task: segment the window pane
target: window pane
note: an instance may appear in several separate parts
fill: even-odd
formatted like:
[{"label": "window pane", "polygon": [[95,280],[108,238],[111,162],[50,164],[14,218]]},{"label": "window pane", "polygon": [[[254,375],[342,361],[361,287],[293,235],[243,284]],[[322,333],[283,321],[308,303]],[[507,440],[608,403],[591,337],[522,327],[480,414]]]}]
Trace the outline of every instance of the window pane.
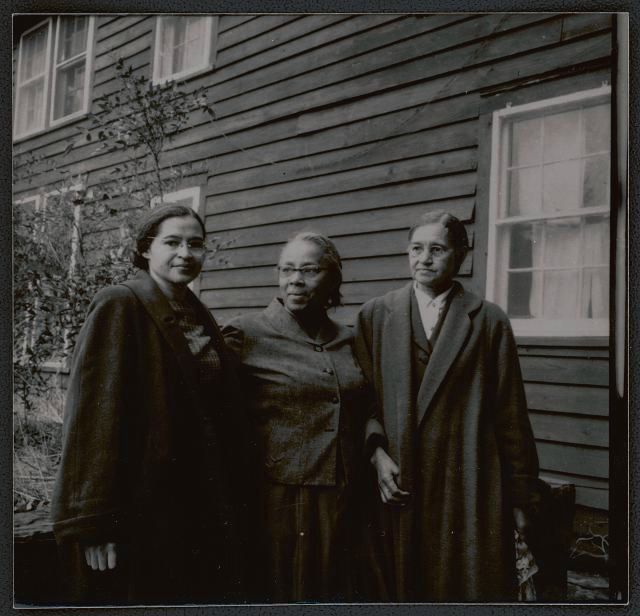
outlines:
[{"label": "window pane", "polygon": [[72,17],[60,17],[57,62],[59,63],[78,55],[86,52],[88,28],[88,17],[84,16],[76,16]]},{"label": "window pane", "polygon": [[545,242],[545,250],[544,265],[547,267],[556,267],[579,266],[581,257],[581,239],[580,218],[572,218],[570,219],[556,220],[548,221],[546,225]]},{"label": "window pane", "polygon": [[609,202],[609,155],[605,154],[588,158],[584,162],[583,195],[583,207],[592,207],[607,206]]},{"label": "window pane", "polygon": [[609,317],[609,267],[602,267],[600,268],[586,268],[583,273],[582,304],[580,314],[581,318],[591,318],[604,319]]},{"label": "window pane", "polygon": [[545,165],[543,169],[543,187],[542,208],[544,212],[551,213],[578,209],[582,204],[580,203],[581,161],[577,160]]},{"label": "window pane", "polygon": [[508,286],[507,309],[508,316],[514,318],[529,318],[532,316],[530,308],[532,289],[532,272],[524,272],[512,273],[510,272],[508,276]]},{"label": "window pane", "polygon": [[584,150],[586,154],[597,152],[610,151],[610,104],[604,104],[588,108],[583,110],[585,133],[584,132],[585,146]]},{"label": "window pane", "polygon": [[543,318],[560,319],[574,319],[577,315],[577,308],[579,276],[579,270],[544,271],[544,283],[543,296],[544,300],[543,313]]},{"label": "window pane", "polygon": [[25,36],[22,40],[20,78],[21,83],[29,79],[44,74],[46,63],[46,44],[47,40],[48,24],[44,24],[42,27]]},{"label": "window pane", "polygon": [[580,110],[574,110],[548,116],[544,118],[544,161],[554,161],[577,157],[581,154],[580,123]]},{"label": "window pane", "polygon": [[514,122],[511,126],[510,166],[519,166],[540,163],[541,159],[541,120],[537,118],[535,119],[525,120]]},{"label": "window pane", "polygon": [[191,42],[203,38],[204,22],[204,17],[186,17],[186,38],[187,42]]},{"label": "window pane", "polygon": [[541,185],[540,178],[540,167],[533,167],[524,169],[512,170],[508,172],[508,189],[509,193],[508,204],[508,215],[511,216],[538,214],[540,210],[540,201],[541,197],[540,192]]},{"label": "window pane", "polygon": [[203,63],[204,43],[205,17],[181,17],[174,16],[163,18],[160,22],[161,31],[160,42],[161,47],[159,51],[160,61],[160,77],[165,78],[198,66]]},{"label": "window pane", "polygon": [[584,265],[608,265],[610,252],[610,226],[608,216],[587,217],[585,221],[584,240]]},{"label": "window pane", "polygon": [[69,115],[82,109],[83,108],[85,73],[85,57],[79,62],[69,65],[58,71],[56,82],[56,86],[54,110],[54,119],[58,119]]},{"label": "window pane", "polygon": [[541,240],[542,230],[542,225],[536,224],[515,224],[511,228],[509,267],[511,269],[538,267],[541,265],[541,250],[542,244]]},{"label": "window pane", "polygon": [[20,98],[18,109],[17,125],[16,129],[18,134],[21,134],[44,127],[44,107],[43,103],[44,91],[44,76],[36,81],[32,81],[29,85],[21,87]]}]

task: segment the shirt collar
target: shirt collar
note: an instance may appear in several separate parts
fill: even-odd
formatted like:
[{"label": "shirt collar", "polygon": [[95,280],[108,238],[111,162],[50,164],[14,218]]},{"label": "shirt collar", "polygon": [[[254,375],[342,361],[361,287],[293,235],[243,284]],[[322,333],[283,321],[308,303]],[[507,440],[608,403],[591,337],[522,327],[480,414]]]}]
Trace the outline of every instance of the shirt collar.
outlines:
[{"label": "shirt collar", "polygon": [[413,286],[418,302],[425,307],[430,307],[432,306],[439,309],[446,300],[449,294],[453,288],[453,284],[446,290],[434,298],[429,297],[426,293],[419,288],[417,282],[414,281]]}]

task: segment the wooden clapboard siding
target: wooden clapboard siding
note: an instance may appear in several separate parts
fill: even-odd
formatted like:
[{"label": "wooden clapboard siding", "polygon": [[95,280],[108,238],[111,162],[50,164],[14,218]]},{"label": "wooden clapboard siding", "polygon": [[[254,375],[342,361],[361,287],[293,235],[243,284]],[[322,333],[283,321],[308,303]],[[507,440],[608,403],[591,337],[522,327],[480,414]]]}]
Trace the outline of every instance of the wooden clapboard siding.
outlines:
[{"label": "wooden clapboard siding", "polygon": [[576,486],[576,499],[579,504],[608,509],[608,457],[609,433],[608,348],[600,346],[575,346],[568,342],[562,347],[539,342],[519,347],[519,351],[532,427],[536,438],[541,469],[544,474],[571,482]]},{"label": "wooden clapboard siding", "polygon": [[[336,319],[351,324],[363,301],[402,285],[409,279],[405,252],[408,227],[427,209],[448,208],[464,221],[473,246],[459,274],[464,284],[481,293],[485,286],[487,234],[487,168],[481,163],[490,151],[485,115],[493,109],[592,88],[611,80],[612,18],[610,14],[507,13],[481,14],[456,13],[425,15],[377,14],[322,14],[220,15],[215,68],[187,80],[185,88],[205,88],[215,110],[215,120],[196,112],[191,127],[177,135],[165,152],[165,165],[195,164],[186,181],[202,188],[206,230],[229,244],[228,248],[207,263],[200,281],[200,296],[222,323],[235,315],[262,309],[276,292],[274,267],[282,244],[295,230],[312,229],[332,236],[344,260],[343,306],[335,311]],[[542,470],[547,477],[576,484],[578,503],[606,509],[608,494],[608,353],[606,340],[579,343],[557,340],[518,340],[525,387]],[[113,64],[119,55],[141,75],[151,76],[155,19],[153,14],[97,17],[93,112],[99,112],[95,99],[117,88]],[[121,155],[96,151],[96,145],[82,140],[78,121],[15,144],[15,153],[35,151],[52,160],[73,143],[60,169],[87,173],[90,186],[123,160]],[[17,194],[51,185],[55,174],[45,170],[29,182],[15,185]]]},{"label": "wooden clapboard siding", "polygon": [[526,382],[525,388],[529,409],[536,411],[560,411],[570,414],[590,415],[608,418],[608,389],[601,387],[562,385],[547,383],[536,383]]},{"label": "wooden clapboard siding", "polygon": [[579,445],[588,445],[606,448],[609,442],[608,418],[590,416],[549,413],[542,413],[531,411],[531,420],[535,435],[540,440],[554,440]]}]

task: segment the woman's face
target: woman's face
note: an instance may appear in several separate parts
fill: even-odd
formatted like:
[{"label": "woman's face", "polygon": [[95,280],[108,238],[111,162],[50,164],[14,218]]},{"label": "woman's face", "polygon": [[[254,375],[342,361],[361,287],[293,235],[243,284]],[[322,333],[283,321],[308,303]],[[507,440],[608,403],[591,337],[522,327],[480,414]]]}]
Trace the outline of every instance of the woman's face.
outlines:
[{"label": "woman's face", "polygon": [[435,297],[450,287],[457,270],[455,251],[447,229],[439,223],[432,223],[418,227],[414,232],[409,244],[408,250],[410,267],[412,276],[422,290]]},{"label": "woman's face", "polygon": [[205,257],[204,240],[201,226],[197,220],[190,216],[167,218],[161,223],[148,249],[142,256],[148,260],[149,273],[162,289],[166,291],[185,286],[196,278],[200,272]]},{"label": "woman's face", "polygon": [[[298,240],[287,245],[281,255],[279,265],[279,280],[280,296],[286,308],[293,313],[299,313],[308,309],[325,309],[330,295],[333,290],[334,284],[331,276],[323,261],[324,252],[321,247],[310,241]],[[304,267],[303,271],[297,270]]]}]

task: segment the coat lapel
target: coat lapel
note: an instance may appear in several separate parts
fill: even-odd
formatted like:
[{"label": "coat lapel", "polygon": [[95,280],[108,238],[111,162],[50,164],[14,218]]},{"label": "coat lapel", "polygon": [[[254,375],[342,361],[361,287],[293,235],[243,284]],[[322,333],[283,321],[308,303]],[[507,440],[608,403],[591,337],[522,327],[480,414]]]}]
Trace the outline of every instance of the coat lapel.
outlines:
[{"label": "coat lapel", "polygon": [[[398,453],[403,452],[403,446],[408,434],[412,432],[413,403],[411,381],[412,370],[411,361],[412,352],[410,307],[412,283],[410,283],[396,293],[390,302],[388,318],[384,322],[385,331],[382,332],[381,353],[383,359],[381,367],[384,374],[379,377],[386,382],[386,374],[390,377],[389,381],[392,385],[385,394],[384,406],[394,411],[385,415],[385,430],[390,441],[395,442]],[[390,393],[391,399],[387,398]]]},{"label": "coat lapel", "polygon": [[465,292],[460,283],[454,282],[453,297],[425,372],[417,397],[417,422],[419,427],[434,396],[448,372],[450,367],[462,348],[471,330],[471,322],[470,313],[480,307],[481,301],[477,296]]},{"label": "coat lapel", "polygon": [[150,276],[145,272],[141,271],[134,279],[122,283],[133,291],[159,329],[172,351],[182,371],[186,385],[196,400],[199,400],[199,391],[195,377],[196,369],[195,362],[189,348],[186,340],[178,324],[176,317],[165,296]]}]

